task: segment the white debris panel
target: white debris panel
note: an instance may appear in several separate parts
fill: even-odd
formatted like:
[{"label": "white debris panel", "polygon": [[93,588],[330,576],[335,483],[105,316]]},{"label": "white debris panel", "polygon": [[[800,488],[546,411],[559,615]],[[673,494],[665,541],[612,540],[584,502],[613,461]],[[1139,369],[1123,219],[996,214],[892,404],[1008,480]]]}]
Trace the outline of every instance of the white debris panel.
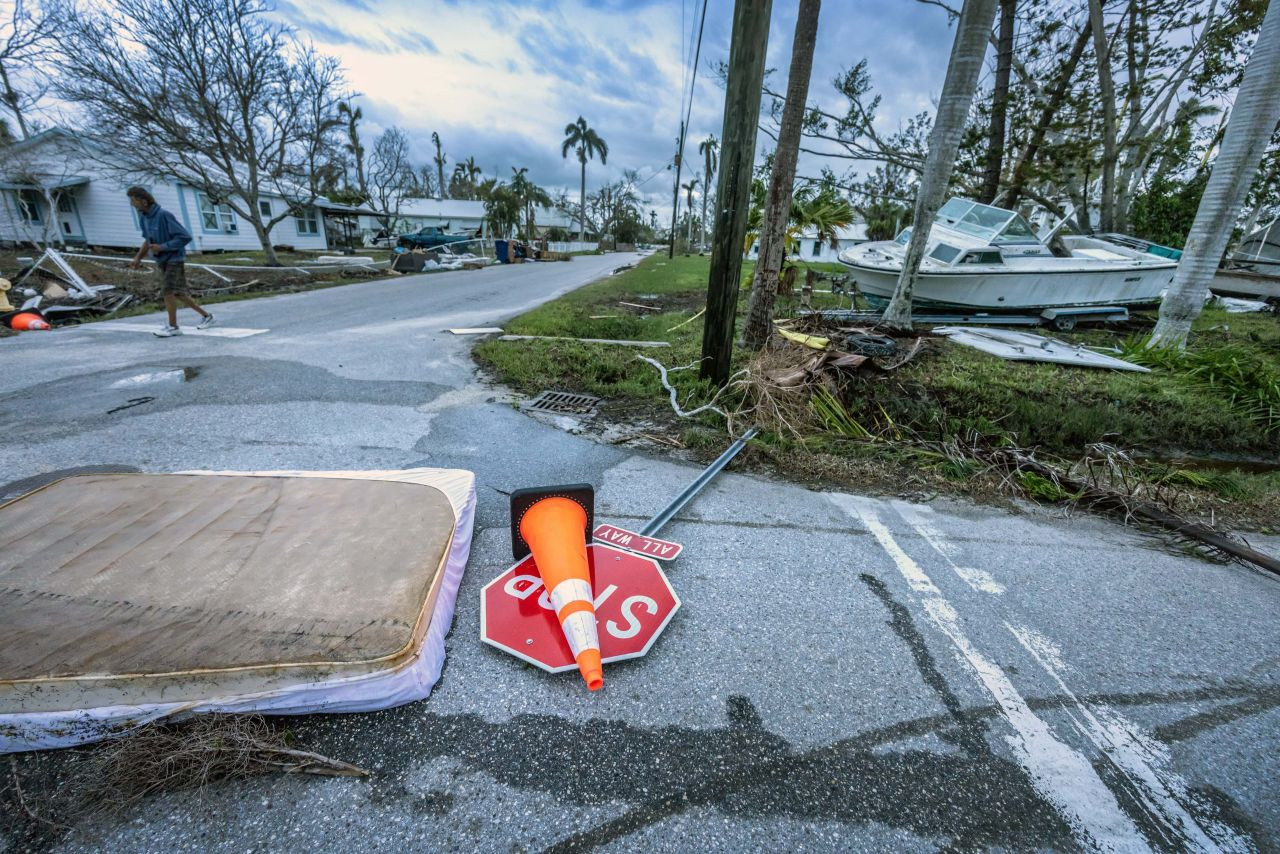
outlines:
[{"label": "white debris panel", "polygon": [[956,342],[1008,360],[1043,362],[1126,371],[1150,372],[1149,368],[1131,363],[1084,347],[1021,331],[980,327],[944,327],[933,328],[934,333],[945,336]]}]

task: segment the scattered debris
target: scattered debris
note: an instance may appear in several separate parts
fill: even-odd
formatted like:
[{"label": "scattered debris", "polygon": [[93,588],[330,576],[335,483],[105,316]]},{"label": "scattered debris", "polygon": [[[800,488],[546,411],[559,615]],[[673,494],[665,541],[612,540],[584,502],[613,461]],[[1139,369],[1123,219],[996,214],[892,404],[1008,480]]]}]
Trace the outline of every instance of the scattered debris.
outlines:
[{"label": "scattered debris", "polygon": [[933,331],[956,342],[1008,360],[1034,361],[1149,373],[1149,368],[1089,350],[1082,345],[1074,345],[1037,335],[1011,330],[979,328],[937,327]]},{"label": "scattered debris", "polygon": [[222,779],[240,779],[271,773],[298,773],[327,776],[368,777],[369,771],[345,762],[288,746],[287,735],[277,730],[259,715],[203,715],[183,724],[153,723],[110,741],[81,760],[88,766],[78,773],[76,787],[92,812],[117,813],[149,796],[177,790],[198,789]]},{"label": "scattered debris", "polygon": [[689,318],[670,328],[666,331],[670,332],[685,326],[704,314],[706,310],[705,305],[704,308],[700,310],[695,314]]},{"label": "scattered debris", "polygon": [[[1059,498],[1093,509],[1121,514],[1126,520],[1135,519],[1162,527],[1230,559],[1253,564],[1280,576],[1280,559],[1255,550],[1246,543],[1207,525],[1184,518],[1164,503],[1143,499],[1101,483],[1093,473],[1092,461],[1086,460],[1087,477],[1075,477],[1037,459],[1030,452],[1016,448],[1003,447],[990,449],[966,448],[969,455],[1008,473],[1035,476],[1056,490]],[[1104,467],[1112,467],[1114,463],[1110,458],[1102,460]]]},{"label": "scattered debris", "polygon": [[623,301],[619,301],[619,305],[639,309],[650,311],[660,311],[663,310],[659,307],[635,303]]},{"label": "scattered debris", "polygon": [[583,343],[608,344],[648,348],[671,347],[670,342],[662,341],[645,341],[610,339],[579,338],[564,336],[512,335],[502,335],[496,340],[505,341],[532,340],[550,340],[573,341]]}]

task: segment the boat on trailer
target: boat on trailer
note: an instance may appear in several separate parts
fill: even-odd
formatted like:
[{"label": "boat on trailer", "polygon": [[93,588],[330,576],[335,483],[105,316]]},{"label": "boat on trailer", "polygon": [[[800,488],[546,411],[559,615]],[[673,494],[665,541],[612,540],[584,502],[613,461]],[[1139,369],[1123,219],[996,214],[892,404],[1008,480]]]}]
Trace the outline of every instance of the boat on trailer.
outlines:
[{"label": "boat on trailer", "polygon": [[[1097,307],[1141,307],[1155,305],[1171,283],[1178,261],[1099,237],[1054,234],[1048,242],[1039,238],[1024,218],[1016,212],[963,199],[951,199],[940,209],[929,236],[913,296],[914,305],[927,308],[1011,312]],[[839,253],[840,262],[851,269],[857,286],[873,306],[888,301],[895,290],[912,230],[908,226],[892,241],[867,242]]]},{"label": "boat on trailer", "polygon": [[1210,282],[1210,290],[1218,295],[1280,303],[1280,218],[1247,236]]}]

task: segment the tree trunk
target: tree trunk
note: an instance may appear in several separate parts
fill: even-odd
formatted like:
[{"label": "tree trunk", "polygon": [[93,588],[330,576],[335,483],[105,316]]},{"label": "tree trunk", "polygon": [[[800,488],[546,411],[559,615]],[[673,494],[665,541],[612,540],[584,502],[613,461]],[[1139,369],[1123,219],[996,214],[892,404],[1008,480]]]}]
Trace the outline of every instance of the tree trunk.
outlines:
[{"label": "tree trunk", "polygon": [[769,340],[784,253],[785,233],[789,223],[799,145],[812,68],[821,0],[801,0],[798,11],[789,72],[787,95],[782,117],[759,238],[760,247],[749,300],[747,320],[743,335],[743,345],[757,351]]},{"label": "tree trunk", "polygon": [[958,149],[983,63],[996,8],[996,0],[966,0],[959,19],[943,88],[916,199],[911,236],[894,294],[884,314],[884,323],[893,329],[911,330],[912,296],[920,265],[937,211],[944,201]]},{"label": "tree trunk", "polygon": [[261,221],[261,217],[256,216],[249,218],[251,224],[263,250],[265,257],[265,266],[281,266],[272,244],[270,233],[265,224]]},{"label": "tree trunk", "polygon": [[1102,0],[1088,0],[1089,18],[1096,59],[1099,91],[1103,109],[1103,127],[1102,134],[1103,154],[1101,161],[1100,229],[1105,232],[1113,231],[1115,226],[1114,209],[1115,176],[1117,157],[1117,141],[1115,92],[1102,8]]},{"label": "tree trunk", "polygon": [[1070,88],[1070,82],[1087,46],[1090,36],[1090,30],[1087,24],[1081,30],[1046,102],[1038,118],[1031,135],[1015,166],[1009,189],[1005,198],[1005,206],[1011,209],[1016,207],[1027,179],[1027,171],[1032,165],[1056,114],[1065,100]]},{"label": "tree trunk", "polygon": [[3,87],[2,97],[6,105],[14,116],[18,124],[22,139],[27,139],[30,135],[28,126],[21,110],[20,95],[12,88],[7,69],[0,63],[0,83]]},{"label": "tree trunk", "polygon": [[1280,117],[1280,90],[1274,83],[1280,76],[1280,2],[1272,2],[1268,8],[1239,89],[1218,157],[1215,161],[1169,292],[1161,305],[1158,322],[1147,347],[1184,348],[1191,325],[1203,307],[1204,295],[1219,264],[1237,217]]},{"label": "tree trunk", "polygon": [[1017,0],[1000,0],[1000,22],[996,76],[994,86],[986,162],[982,189],[979,194],[979,201],[989,204],[994,200],[999,190],[1005,147],[1006,121],[1013,50],[1014,30]]},{"label": "tree trunk", "polygon": [[586,160],[584,156],[580,154],[581,171],[580,194],[580,219],[579,242],[585,242],[585,170]]},{"label": "tree trunk", "polygon": [[709,184],[711,173],[708,161],[708,171],[702,199],[701,211],[699,242],[699,251],[706,246],[706,213],[708,198],[710,194],[709,189]]}]

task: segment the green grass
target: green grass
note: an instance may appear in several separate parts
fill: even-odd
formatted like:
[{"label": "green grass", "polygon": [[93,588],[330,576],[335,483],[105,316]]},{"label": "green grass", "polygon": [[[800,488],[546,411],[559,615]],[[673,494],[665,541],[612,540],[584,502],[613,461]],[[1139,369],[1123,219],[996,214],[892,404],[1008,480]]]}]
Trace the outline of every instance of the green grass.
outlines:
[{"label": "green grass", "polygon": [[[783,468],[807,471],[806,455],[888,463],[936,475],[936,480],[963,482],[974,474],[965,464],[891,448],[902,438],[942,441],[976,434],[1070,459],[1079,458],[1090,443],[1105,442],[1149,456],[1214,457],[1272,460],[1280,458],[1280,382],[1280,317],[1262,314],[1232,314],[1210,307],[1197,320],[1186,357],[1137,354],[1154,368],[1150,374],[1081,369],[1049,364],[1009,362],[942,339],[933,339],[921,356],[892,374],[846,382],[837,396],[826,392],[811,399],[811,432],[800,439],[763,434],[761,444]],[[704,307],[709,258],[656,255],[644,260],[637,268],[570,293],[511,321],[506,330],[515,334],[667,341],[673,346],[646,353],[671,368],[694,363],[700,358],[703,318],[679,325]],[[639,360],[635,348],[562,341],[488,342],[477,346],[475,355],[505,383],[527,394],[550,388],[588,392],[627,409],[670,413],[656,370]],[[1217,466],[1211,474],[1184,465],[1148,471],[1171,486],[1189,487],[1225,499],[1263,503],[1280,515],[1280,473],[1256,474]],[[1055,337],[1134,354],[1134,334],[1093,327]],[[718,418],[706,415],[701,424],[682,423],[681,440],[690,447],[716,450]],[[685,407],[706,401],[714,390],[689,370],[670,375]],[[739,304],[739,332],[753,265],[746,264]],[[779,317],[795,311],[795,299],[780,299]],[[659,306],[654,313],[619,305],[620,301]],[[1045,484],[1025,483],[1027,491],[1049,497]],[[750,354],[737,351],[734,368],[745,366]],[[868,444],[868,435],[887,440]]]}]

